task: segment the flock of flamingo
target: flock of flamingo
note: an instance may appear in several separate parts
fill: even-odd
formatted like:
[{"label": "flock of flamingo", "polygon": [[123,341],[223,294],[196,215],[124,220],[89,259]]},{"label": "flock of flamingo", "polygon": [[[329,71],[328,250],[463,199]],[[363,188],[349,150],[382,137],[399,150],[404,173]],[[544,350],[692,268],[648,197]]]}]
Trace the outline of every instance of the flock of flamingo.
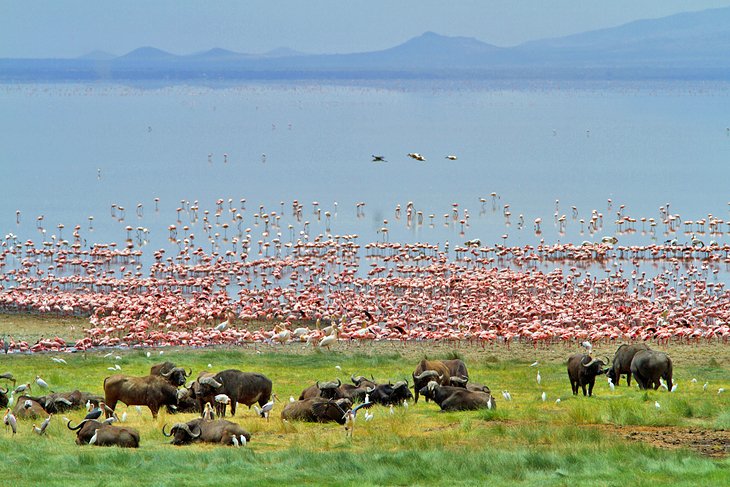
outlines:
[{"label": "flock of flamingo", "polygon": [[[610,219],[594,209],[589,218],[581,218],[576,208],[562,216],[556,200],[553,223],[561,236],[571,220],[592,238],[577,244],[508,245],[506,233],[498,244],[484,245],[476,238],[459,245],[391,242],[388,234],[393,225],[436,225],[436,214],[418,210],[413,203],[394,208],[392,219],[384,219],[375,239],[363,243],[359,234],[333,234],[338,212],[337,202],[328,211],[313,201],[310,214],[325,231],[315,235],[300,201],[247,211],[246,200],[218,199],[209,211],[198,202],[182,200],[174,212],[175,222],[158,229],[127,225],[125,207],[113,203],[110,216],[126,236],[124,243],[89,243],[95,219],[89,216],[88,229],[76,224],[67,240],[62,223],[49,239],[43,215],[35,218],[40,240],[23,239],[9,232],[0,243],[0,312],[64,316],[89,317],[84,337],[72,343],[55,336],[29,343],[21,337],[5,336],[0,340],[7,353],[82,350],[97,347],[205,346],[300,342],[304,345],[358,344],[374,340],[415,341],[463,341],[482,344],[529,342],[537,346],[563,341],[644,340],[694,342],[730,339],[730,295],[720,277],[730,264],[730,245],[702,239],[721,239],[726,222],[714,216],[688,222],[662,205],[656,217],[630,217],[622,204],[615,212],[615,230],[600,238]],[[440,218],[455,229],[469,227],[470,212],[455,203]],[[621,245],[622,235],[637,232],[655,237],[659,231],[667,237],[664,243]],[[498,195],[491,193],[491,209],[511,225],[509,205],[498,205]],[[164,234],[168,247],[149,252],[150,236]],[[543,221],[538,217],[531,228],[540,239]],[[365,202],[355,204],[356,217],[364,217]],[[482,212],[490,203],[489,196],[478,200]],[[134,213],[141,219],[145,207],[139,202]],[[517,227],[525,228],[525,217],[518,215]],[[154,211],[159,212],[160,199],[154,198]],[[17,225],[25,217],[17,210]]]}]

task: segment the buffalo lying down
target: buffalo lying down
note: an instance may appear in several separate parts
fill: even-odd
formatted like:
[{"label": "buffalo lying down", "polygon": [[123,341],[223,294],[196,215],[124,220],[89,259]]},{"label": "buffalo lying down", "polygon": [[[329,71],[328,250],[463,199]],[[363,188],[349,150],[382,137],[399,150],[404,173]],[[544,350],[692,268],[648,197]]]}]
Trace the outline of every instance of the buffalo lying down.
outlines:
[{"label": "buffalo lying down", "polygon": [[195,442],[217,443],[227,445],[238,445],[247,443],[251,439],[251,435],[239,425],[230,421],[221,419],[213,420],[208,420],[201,418],[197,418],[186,423],[176,423],[171,429],[169,434],[165,432],[165,425],[162,429],[163,436],[173,437],[172,445],[183,445]]},{"label": "buffalo lying down", "polygon": [[133,428],[116,426],[103,423],[93,420],[85,420],[73,428],[68,420],[67,427],[71,430],[77,430],[77,436],[76,443],[79,445],[89,444],[93,437],[96,436],[94,446],[117,446],[125,448],[139,448],[140,436],[138,431]]}]

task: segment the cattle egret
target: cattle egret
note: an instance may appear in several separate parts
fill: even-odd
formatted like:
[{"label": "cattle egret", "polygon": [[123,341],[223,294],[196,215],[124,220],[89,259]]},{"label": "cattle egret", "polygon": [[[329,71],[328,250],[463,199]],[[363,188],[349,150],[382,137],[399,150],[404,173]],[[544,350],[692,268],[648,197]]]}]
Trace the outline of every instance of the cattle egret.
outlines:
[{"label": "cattle egret", "polygon": [[117,364],[115,364],[114,367],[117,370],[121,370],[121,367]]},{"label": "cattle egret", "polygon": [[537,371],[536,380],[538,385],[542,384],[541,383],[541,376],[539,370]]},{"label": "cattle egret", "polygon": [[36,382],[40,388],[46,389],[49,387],[47,383],[39,376],[37,374],[36,378]]},{"label": "cattle egret", "polygon": [[409,405],[407,400],[404,400],[403,403],[404,408],[407,409],[408,409]]},{"label": "cattle egret", "polygon": [[394,415],[395,412],[393,407],[391,404],[389,411],[390,415]]},{"label": "cattle egret", "polygon": [[290,396],[289,401],[291,403],[296,402],[295,398],[292,396]]},{"label": "cattle egret", "polygon": [[543,391],[541,395],[541,398],[543,402],[545,402],[547,398],[546,392]]},{"label": "cattle egret", "polygon": [[659,379],[660,383],[660,386],[667,390],[668,390],[668,386],[667,385],[663,380],[662,378]]},{"label": "cattle egret", "polygon": [[8,399],[8,403],[7,406],[12,407],[14,403],[14,398],[12,390]]},{"label": "cattle egret", "polygon": [[374,414],[368,411],[366,411],[365,414],[364,419],[365,417],[365,421],[370,421],[373,419],[374,415]]},{"label": "cattle egret", "polygon": [[91,411],[92,407],[90,400],[87,400],[86,404],[85,402],[85,407],[87,411]]},{"label": "cattle egret", "polygon": [[511,401],[512,399],[511,394],[507,391],[502,391],[502,394],[505,400],[507,401]]},{"label": "cattle egret", "polygon": [[697,379],[695,378],[694,377],[691,381],[691,383],[697,383]]},{"label": "cattle egret", "polygon": [[6,430],[8,425],[9,426],[10,426],[14,435],[17,431],[17,421],[13,413],[12,413],[10,408],[8,408],[6,413],[3,419],[4,424],[6,425]]},{"label": "cattle egret", "polygon": [[212,368],[212,364],[209,363],[207,366],[207,368]]},{"label": "cattle egret", "polygon": [[366,403],[370,402],[370,398],[368,393],[366,393],[364,402]]},{"label": "cattle egret", "polygon": [[232,438],[232,444],[236,447],[240,447],[239,441],[235,435],[233,435]]},{"label": "cattle egret", "polygon": [[151,357],[151,352],[147,351],[146,353],[146,357],[149,358]]},{"label": "cattle egret", "polygon": [[341,366],[337,365],[336,365],[335,368],[339,371],[343,370],[341,368]]},{"label": "cattle egret", "polygon": [[612,380],[609,377],[608,382],[609,386],[612,392],[613,391],[615,390],[615,386]]},{"label": "cattle egret", "polygon": [[672,393],[676,391],[678,384],[675,382],[672,387],[670,391],[671,393],[672,391]]},{"label": "cattle egret", "polygon": [[117,421],[116,417],[109,417],[102,422],[105,424],[110,425],[114,422]]},{"label": "cattle egret", "polygon": [[240,440],[240,445],[245,447],[247,443],[247,440],[245,436],[243,435],[241,435],[239,436]]},{"label": "cattle egret", "polygon": [[536,361],[529,366],[531,367],[536,367],[539,363],[540,362]]},{"label": "cattle egret", "polygon": [[225,394],[219,394],[214,397],[216,402],[223,404],[230,404],[231,400],[229,396]]},{"label": "cattle egret", "polygon": [[89,441],[89,445],[92,445],[96,443],[97,439],[97,437],[98,429],[94,429],[94,434]]},{"label": "cattle egret", "polygon": [[719,388],[718,390],[718,394],[720,394],[724,392],[726,390],[723,388]]},{"label": "cattle egret", "polygon": [[115,358],[114,356],[115,360],[120,360],[123,358],[120,356],[115,356]]},{"label": "cattle egret", "polygon": [[492,408],[492,397],[490,396],[487,402],[487,407],[490,411]]},{"label": "cattle egret", "polygon": [[557,399],[556,399],[555,403],[556,405],[560,403],[561,401],[561,399],[559,398]]},{"label": "cattle egret", "polygon": [[706,391],[708,387],[709,383],[710,382],[706,382],[703,386],[703,391]]},{"label": "cattle egret", "polygon": [[106,354],[102,357],[106,358],[110,357],[114,354],[110,352]]},{"label": "cattle egret", "polygon": [[159,355],[163,355],[164,353],[164,351],[159,351]]},{"label": "cattle egret", "polygon": [[581,346],[586,349],[588,354],[590,354],[592,350],[592,345],[590,342],[586,341],[585,341],[581,343]]},{"label": "cattle egret", "polygon": [[29,399],[26,399],[24,403],[24,409],[30,409],[33,405],[33,401]]},{"label": "cattle egret", "polygon": [[64,359],[55,357],[52,357],[52,360],[57,363],[67,364],[67,363]]},{"label": "cattle egret", "polygon": [[126,422],[127,418],[127,413],[128,412],[124,411],[121,417],[121,422]]},{"label": "cattle egret", "polygon": [[657,410],[661,408],[661,406],[659,402],[657,401],[655,401],[654,405]]}]

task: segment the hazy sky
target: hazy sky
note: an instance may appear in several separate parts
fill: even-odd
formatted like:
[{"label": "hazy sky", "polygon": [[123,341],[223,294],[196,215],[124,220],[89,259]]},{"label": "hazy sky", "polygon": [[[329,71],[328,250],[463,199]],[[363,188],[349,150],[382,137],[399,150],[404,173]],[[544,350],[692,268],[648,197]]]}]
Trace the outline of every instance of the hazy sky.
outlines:
[{"label": "hazy sky", "polygon": [[426,31],[471,37],[500,46],[515,45],[528,40],[559,36],[618,25],[638,19],[661,17],[680,12],[730,6],[730,0],[463,0],[451,2],[444,0],[239,0],[192,1],[186,0],[0,0],[0,57],[74,57],[97,49],[120,55],[142,46],[153,46],[178,54],[184,54],[220,47],[240,52],[259,53],[279,47],[287,47],[310,53],[338,53],[376,50],[391,47]]}]

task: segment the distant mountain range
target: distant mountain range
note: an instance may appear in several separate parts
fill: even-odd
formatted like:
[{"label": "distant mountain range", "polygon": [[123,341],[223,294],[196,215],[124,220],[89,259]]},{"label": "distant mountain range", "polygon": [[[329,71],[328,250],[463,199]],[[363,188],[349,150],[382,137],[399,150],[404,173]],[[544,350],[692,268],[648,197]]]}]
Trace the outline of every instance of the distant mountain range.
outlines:
[{"label": "distant mountain range", "polygon": [[73,59],[0,59],[0,81],[58,80],[245,79],[359,78],[372,79],[412,78],[462,78],[649,79],[730,79],[730,7],[674,15],[658,19],[640,20],[620,26],[563,37],[529,42],[513,47],[499,47],[466,37],[449,37],[427,32],[400,45],[380,51],[346,54],[304,54],[284,47],[264,54],[239,53],[219,48],[187,55],[177,55],[151,47],[143,47],[118,57],[98,51]]}]

